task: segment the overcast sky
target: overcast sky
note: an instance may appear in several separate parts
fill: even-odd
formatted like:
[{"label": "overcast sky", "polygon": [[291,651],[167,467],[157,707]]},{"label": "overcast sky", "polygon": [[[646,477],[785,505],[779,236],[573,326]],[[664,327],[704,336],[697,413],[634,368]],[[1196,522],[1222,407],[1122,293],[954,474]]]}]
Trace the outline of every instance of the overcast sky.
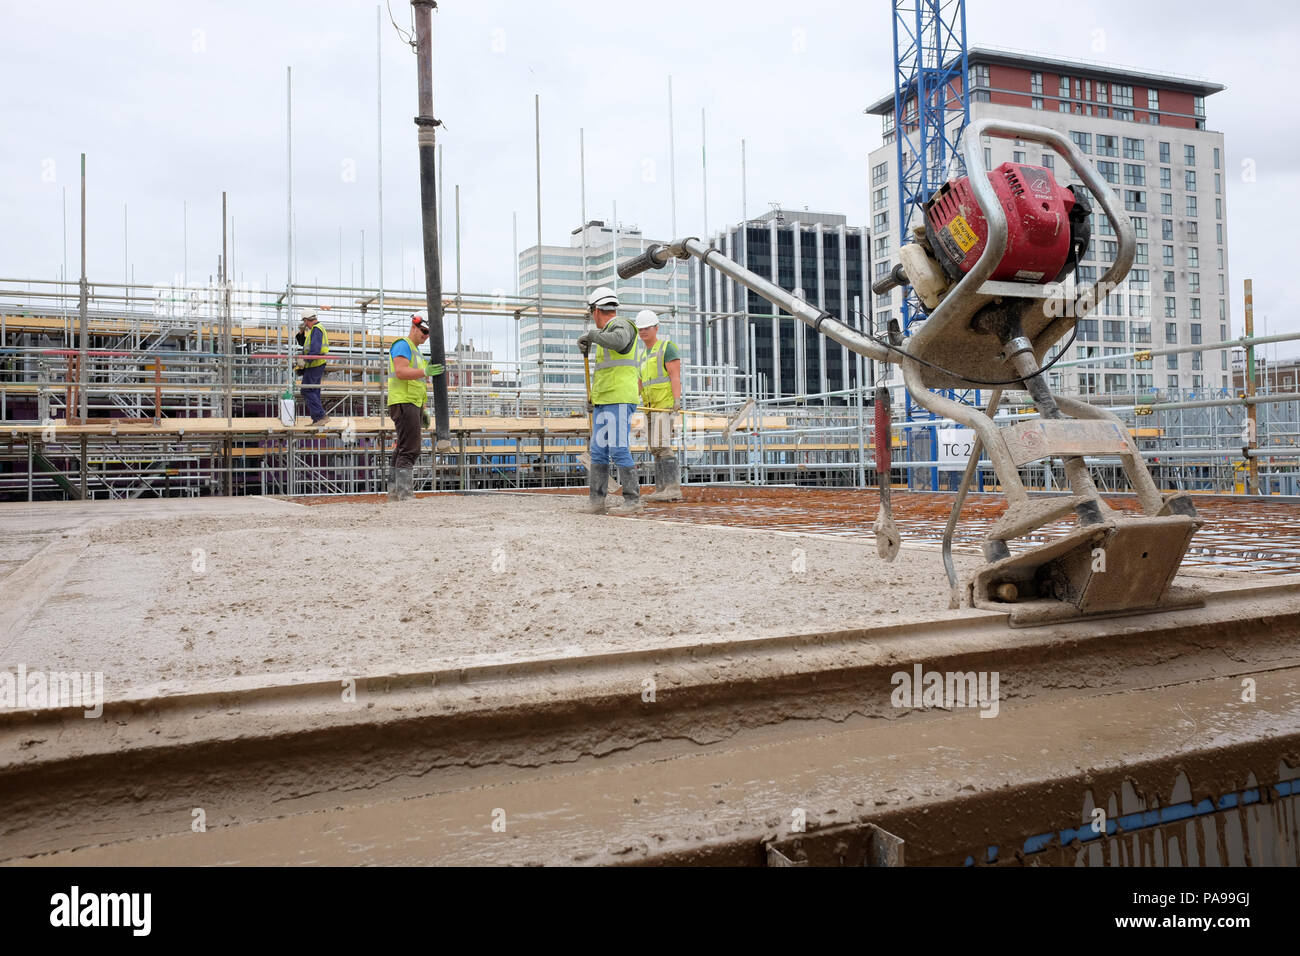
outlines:
[{"label": "overcast sky", "polygon": [[[367,283],[378,276],[376,10],[383,77],[384,270],[386,286],[410,286],[420,267],[414,56],[389,21],[388,9],[369,2],[24,2],[0,0],[0,34],[7,38],[0,73],[6,134],[0,161],[5,228],[0,233],[0,275],[56,278],[63,256],[62,187],[68,187],[69,274],[77,275],[77,154],[88,154],[89,275],[114,282],[123,276],[123,206],[129,207],[129,259],[139,283],[168,282],[183,270],[183,204],[188,202],[188,274],[192,283],[214,272],[220,245],[220,194],[227,191],[236,232],[235,278],[282,288],[286,279],[285,70],[293,67],[297,281],[336,284],[340,276],[339,229],[343,228],[342,279],[359,282],[364,229]],[[443,0],[435,15],[435,112],[444,122],[446,200],[461,185],[463,289],[514,292],[512,213],[517,213],[520,249],[536,241],[533,94],[541,95],[542,241],[563,244],[580,220],[579,129],[585,129],[588,218],[618,218],[657,239],[671,232],[668,77],[674,90],[677,233],[705,234],[700,109],[707,111],[707,226],[710,232],[741,217],[740,142],[747,140],[749,215],[774,204],[843,213],[855,224],[868,224],[867,153],[881,143],[879,118],[862,114],[866,104],[892,89],[891,14],[888,2],[720,0],[675,5],[589,0]],[[1293,223],[1300,209],[1300,136],[1289,84],[1280,78],[1300,47],[1300,14],[1290,2],[1253,3],[1242,17],[1214,0],[1032,4],[969,0],[968,42],[1208,77],[1228,88],[1207,101],[1208,126],[1225,133],[1232,331],[1242,328],[1242,279],[1254,278],[1257,329],[1300,331],[1294,297],[1285,283],[1296,272]],[[398,25],[410,25],[409,3],[390,0]],[[445,288],[455,288],[455,259],[447,249]],[[1255,181],[1242,179],[1249,160]]]}]

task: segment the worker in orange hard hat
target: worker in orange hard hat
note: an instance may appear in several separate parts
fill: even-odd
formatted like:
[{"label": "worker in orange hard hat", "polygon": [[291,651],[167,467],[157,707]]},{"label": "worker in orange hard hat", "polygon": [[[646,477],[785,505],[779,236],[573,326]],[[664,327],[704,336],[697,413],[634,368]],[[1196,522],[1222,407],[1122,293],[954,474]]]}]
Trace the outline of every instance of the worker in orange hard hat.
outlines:
[{"label": "worker in orange hard hat", "polygon": [[396,441],[388,494],[390,502],[405,500],[413,497],[413,469],[421,448],[421,428],[430,424],[425,406],[427,399],[427,380],[444,373],[444,365],[428,363],[422,356],[419,349],[428,339],[430,331],[423,312],[412,315],[408,334],[395,342],[389,349],[388,410],[396,431]]}]

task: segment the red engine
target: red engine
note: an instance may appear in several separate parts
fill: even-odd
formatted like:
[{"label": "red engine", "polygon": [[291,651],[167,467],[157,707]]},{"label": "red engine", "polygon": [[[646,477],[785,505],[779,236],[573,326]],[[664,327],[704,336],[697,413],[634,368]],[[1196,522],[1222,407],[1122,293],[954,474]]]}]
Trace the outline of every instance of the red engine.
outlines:
[{"label": "red engine", "polygon": [[[994,280],[1033,283],[1059,281],[1074,268],[1089,242],[1091,206],[1086,197],[1058,184],[1048,168],[1006,162],[989,173],[989,179],[1006,215],[1009,238],[1003,258],[989,277]],[[967,176],[942,185],[925,207],[926,232],[930,247],[946,274],[954,281],[969,271],[983,253],[988,235],[987,223],[978,205]]]}]

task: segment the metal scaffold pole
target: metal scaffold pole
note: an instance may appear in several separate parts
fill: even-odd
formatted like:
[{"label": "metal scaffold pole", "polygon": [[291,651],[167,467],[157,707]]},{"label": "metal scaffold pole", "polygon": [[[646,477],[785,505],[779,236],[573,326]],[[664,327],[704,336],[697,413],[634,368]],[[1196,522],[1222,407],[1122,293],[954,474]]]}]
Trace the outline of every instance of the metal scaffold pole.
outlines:
[{"label": "metal scaffold pole", "polygon": [[[438,6],[434,0],[412,0],[416,25],[416,40],[419,113],[415,119],[419,152],[423,247],[425,268],[427,313],[430,330],[430,363],[445,366],[446,360],[443,320],[442,287],[438,227],[436,128],[440,123],[433,114],[432,49],[431,13]],[[450,450],[447,374],[433,378],[435,452]]]}]

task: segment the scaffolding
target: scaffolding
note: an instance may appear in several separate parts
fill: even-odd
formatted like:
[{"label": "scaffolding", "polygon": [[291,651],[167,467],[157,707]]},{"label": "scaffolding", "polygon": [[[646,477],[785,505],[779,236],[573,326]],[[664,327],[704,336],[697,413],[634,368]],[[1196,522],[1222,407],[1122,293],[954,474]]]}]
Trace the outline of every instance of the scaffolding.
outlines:
[{"label": "scaffolding", "polygon": [[[387,349],[424,301],[422,291],[385,290],[382,310],[377,288],[293,285],[292,302],[317,305],[331,337],[330,365],[322,393],[332,424],[320,430],[301,417],[288,427],[280,419],[280,398],[300,391],[293,369],[295,319],[289,315],[286,293],[214,283],[199,287],[87,283],[85,365],[80,356],[79,282],[0,279],[0,500],[237,494],[344,495],[386,491],[393,432],[386,416]],[[555,376],[544,392],[523,385],[518,330],[522,313],[538,309],[537,297],[446,294],[452,452],[422,455],[416,475],[419,489],[535,488],[585,484],[586,417],[579,353],[540,356],[542,374]],[[688,362],[682,374],[687,407],[681,441],[684,478],[697,483],[863,487],[876,485],[869,388],[775,398],[764,376]],[[1251,399],[1222,390],[1081,396],[1109,407],[1126,421],[1156,480],[1165,489],[1227,494],[1244,493],[1247,461],[1258,461],[1263,494],[1300,495],[1300,394],[1262,386]],[[894,422],[893,481],[939,473],[938,491],[954,483],[965,461],[945,460],[930,437],[955,422]],[[1021,473],[1026,485],[1048,491],[1065,487],[1060,467],[1040,462]],[[586,313],[575,297],[555,297],[540,304],[549,321],[573,321]],[[1035,417],[1026,394],[1008,391],[997,418],[1000,423]],[[1093,461],[1100,487],[1126,490],[1119,462]],[[1246,440],[1247,406],[1257,409],[1255,448]],[[979,470],[979,489],[998,490],[988,463]],[[1177,349],[1209,352],[1242,347],[1239,341]],[[673,314],[683,324],[708,319],[696,310]],[[507,343],[504,357],[487,350],[484,339]],[[633,433],[634,450],[644,459],[644,432]],[[1147,362],[1159,349],[1119,357]],[[1292,335],[1253,339],[1254,344],[1300,339]],[[481,331],[477,344],[466,335],[477,322]]]}]

